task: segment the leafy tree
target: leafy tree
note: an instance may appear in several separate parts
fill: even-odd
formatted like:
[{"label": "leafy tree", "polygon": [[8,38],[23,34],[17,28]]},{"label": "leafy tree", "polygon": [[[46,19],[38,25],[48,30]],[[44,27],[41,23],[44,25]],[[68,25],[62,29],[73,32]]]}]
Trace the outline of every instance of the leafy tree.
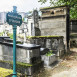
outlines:
[{"label": "leafy tree", "polygon": [[[68,5],[70,6],[70,18],[73,19],[77,19],[77,0],[49,0],[50,3],[50,6],[53,6],[51,5],[55,6]],[[48,0],[40,0],[37,2],[41,2],[42,4],[47,2]]]}]

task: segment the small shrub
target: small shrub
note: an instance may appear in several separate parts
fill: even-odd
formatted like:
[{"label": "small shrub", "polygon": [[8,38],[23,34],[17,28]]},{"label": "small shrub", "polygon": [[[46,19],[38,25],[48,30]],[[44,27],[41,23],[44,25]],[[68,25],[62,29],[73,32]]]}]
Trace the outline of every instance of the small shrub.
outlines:
[{"label": "small shrub", "polygon": [[10,38],[13,39],[13,34],[12,35],[11,33]]},{"label": "small shrub", "polygon": [[9,33],[7,34],[12,40],[13,38],[13,34]]},{"label": "small shrub", "polygon": [[50,56],[54,54],[52,52],[54,51],[50,50],[47,54],[46,52],[46,56]]},{"label": "small shrub", "polygon": [[0,32],[0,36],[3,36],[3,32]]}]

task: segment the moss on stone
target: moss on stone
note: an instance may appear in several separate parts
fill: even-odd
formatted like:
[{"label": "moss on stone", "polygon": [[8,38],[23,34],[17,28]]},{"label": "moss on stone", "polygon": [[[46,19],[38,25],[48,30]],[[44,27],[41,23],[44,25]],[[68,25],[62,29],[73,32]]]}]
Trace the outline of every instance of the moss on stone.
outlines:
[{"label": "moss on stone", "polygon": [[[24,67],[28,67],[33,65],[32,64],[26,63],[17,62],[16,65],[22,67],[20,66]],[[0,60],[0,62],[5,63],[7,63],[13,65],[13,62],[11,61],[4,61]]]},{"label": "moss on stone", "polygon": [[46,7],[40,8],[40,10],[50,9],[54,8],[65,7],[68,5],[60,5],[62,6],[58,6]]},{"label": "moss on stone", "polygon": [[77,37],[77,34],[70,34],[70,37]]},{"label": "moss on stone", "polygon": [[30,36],[26,37],[29,39],[34,38],[63,38],[63,36],[58,36],[54,35],[56,36],[52,35],[54,36]]},{"label": "moss on stone", "polygon": [[25,63],[17,62],[17,65],[24,66],[32,66],[32,64]]},{"label": "moss on stone", "polygon": [[[42,62],[43,65],[43,61],[37,61],[36,63],[32,64],[25,63],[17,62],[17,67],[18,77],[21,75],[23,76],[20,77],[23,77],[24,74],[25,76],[26,77],[26,74],[23,72],[25,67],[25,69],[28,67],[34,67],[39,65],[40,67]],[[11,61],[6,61],[0,60],[0,63],[3,64],[4,63],[9,64],[10,68],[7,70],[12,70],[8,73],[7,71],[7,74],[4,76],[2,74],[2,77],[3,77],[11,75],[13,73],[13,69],[12,71],[13,67],[13,62]],[[40,68],[39,67],[39,69],[40,69]],[[23,74],[21,74],[21,73],[22,73]],[[11,67],[12,67],[12,68],[11,68]]]}]

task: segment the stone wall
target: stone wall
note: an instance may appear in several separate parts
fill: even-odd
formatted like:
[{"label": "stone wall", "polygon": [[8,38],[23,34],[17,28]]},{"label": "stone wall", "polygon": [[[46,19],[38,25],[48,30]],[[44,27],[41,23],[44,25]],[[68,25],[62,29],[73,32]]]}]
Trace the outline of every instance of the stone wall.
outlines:
[{"label": "stone wall", "polygon": [[54,35],[64,36],[64,42],[66,45],[67,48],[69,44],[68,45],[69,41],[69,7],[65,6],[61,6],[63,7],[58,7],[44,8],[40,9],[40,10],[42,13],[42,15],[39,21],[39,27],[41,31],[41,36]]},{"label": "stone wall", "polygon": [[[40,23],[41,34],[42,36],[47,35],[45,36],[50,35],[57,35],[64,36],[66,38],[66,23],[65,16],[64,18],[60,18],[54,19],[56,18],[50,19],[43,19]],[[66,40],[67,39],[65,39],[65,40]]]},{"label": "stone wall", "polygon": [[[15,45],[17,46],[16,51],[17,57],[16,57],[18,62],[29,63],[31,63],[32,65],[33,59],[34,57],[38,59],[40,58],[40,46],[36,45],[28,44],[26,45],[20,44]],[[9,61],[13,61],[13,44],[9,43],[6,43],[0,42],[0,60]]]},{"label": "stone wall", "polygon": [[54,51],[53,53],[54,53],[58,56],[60,57],[61,56],[64,54],[65,48],[63,40],[63,37],[61,36],[48,36],[50,37],[46,36],[42,36],[44,37],[38,36],[34,37],[33,36],[30,40],[30,41],[32,44],[36,44],[41,45],[42,48],[47,48]]}]

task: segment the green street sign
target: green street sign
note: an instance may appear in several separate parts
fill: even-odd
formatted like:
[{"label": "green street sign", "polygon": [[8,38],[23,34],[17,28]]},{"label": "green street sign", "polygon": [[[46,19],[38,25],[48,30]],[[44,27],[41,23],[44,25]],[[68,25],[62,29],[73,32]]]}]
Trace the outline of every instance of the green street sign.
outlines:
[{"label": "green street sign", "polygon": [[6,21],[7,21],[9,25],[15,25],[20,26],[22,23],[22,16],[17,13],[12,12],[8,12],[6,16]]}]

